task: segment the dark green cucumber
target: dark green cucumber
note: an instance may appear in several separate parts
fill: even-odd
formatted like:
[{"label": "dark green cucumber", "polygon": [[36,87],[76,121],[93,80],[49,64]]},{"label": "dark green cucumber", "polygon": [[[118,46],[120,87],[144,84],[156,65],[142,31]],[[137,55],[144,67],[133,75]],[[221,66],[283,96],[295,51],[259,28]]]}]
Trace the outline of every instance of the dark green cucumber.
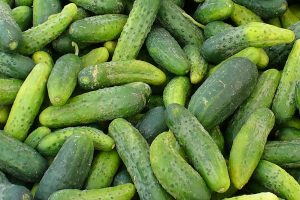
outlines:
[{"label": "dark green cucumber", "polygon": [[15,5],[18,6],[32,6],[33,4],[33,0],[15,0]]},{"label": "dark green cucumber", "polygon": [[85,135],[91,138],[94,144],[95,149],[98,150],[106,151],[110,151],[114,148],[115,144],[112,138],[103,133],[102,131],[95,128],[89,127],[69,127],[63,129],[57,130],[46,136],[40,141],[37,147],[37,149],[41,154],[49,157],[54,156],[57,154],[65,142],[68,138],[75,134]]},{"label": "dark green cucumber", "polygon": [[126,168],[124,167],[122,167],[120,171],[116,174],[114,178],[113,183],[112,185],[115,186],[122,185],[128,183],[133,183],[129,174]]},{"label": "dark green cucumber", "polygon": [[171,199],[167,192],[162,188],[157,180],[154,175],[150,164],[149,147],[146,141],[136,128],[134,128],[130,123],[123,119],[119,118],[112,121],[109,127],[109,133],[113,138],[115,140],[118,153],[126,167],[134,183],[138,193],[141,200],[158,200]]},{"label": "dark green cucumber", "polygon": [[225,145],[223,144],[225,144],[224,139],[224,137],[221,131],[219,126],[217,126],[215,127],[209,131],[209,133],[214,141],[217,145],[222,154],[224,154]]},{"label": "dark green cucumber", "polygon": [[292,127],[288,127],[280,129],[276,132],[276,138],[282,141],[283,141],[300,140],[300,130]]},{"label": "dark green cucumber", "polygon": [[75,134],[68,139],[59,152],[48,169],[47,170],[41,180],[37,191],[35,195],[35,200],[48,200],[49,196],[53,193],[59,190],[66,189],[79,189],[82,187],[87,176],[92,162],[94,150],[92,140],[88,136],[80,135]]},{"label": "dark green cucumber", "polygon": [[294,15],[299,18],[300,18],[300,5],[298,4],[292,4],[294,5],[289,5],[289,8]]},{"label": "dark green cucumber", "polygon": [[82,65],[83,67],[87,67],[92,66],[103,63],[108,61],[109,57],[109,52],[106,47],[101,47],[99,48],[93,49],[93,50],[81,57]]},{"label": "dark green cucumber", "polygon": [[131,10],[127,21],[124,27],[117,44],[112,60],[114,61],[127,60],[131,60],[136,58],[147,36],[150,31],[151,27],[154,22],[160,6],[161,2],[160,0],[136,0],[134,2],[132,10]]},{"label": "dark green cucumber", "polygon": [[290,200],[299,200],[300,194],[300,186],[294,178],[290,175],[283,169],[275,164],[272,163],[264,160],[261,160],[253,175],[253,179],[262,185],[278,194],[282,195],[285,199]]},{"label": "dark green cucumber", "polygon": [[39,50],[40,50],[59,36],[69,25],[71,23],[77,12],[77,7],[75,4],[71,3],[71,4],[66,5],[61,12],[50,18],[48,20],[43,23],[24,32],[23,33],[23,39],[19,46],[18,47],[18,51],[22,54],[26,55],[30,55],[35,52]]},{"label": "dark green cucumber", "polygon": [[268,20],[267,19],[267,23],[278,27],[282,27],[281,22],[279,17],[275,17],[277,18],[272,18]]},{"label": "dark green cucumber", "polygon": [[288,169],[287,172],[295,178],[298,182],[300,185],[300,172],[299,168],[295,168],[297,169]]},{"label": "dark green cucumber", "polygon": [[270,108],[277,88],[280,80],[281,76],[279,71],[275,69],[271,69],[262,73],[259,78],[257,84],[251,94],[249,98],[243,103],[239,109],[231,119],[228,123],[225,136],[226,142],[228,146],[231,146],[235,137],[238,133],[249,117],[254,111],[260,108]]},{"label": "dark green cucumber", "polygon": [[33,14],[32,8],[28,6],[21,6],[14,8],[12,11],[12,15],[16,22],[18,24],[22,31],[24,31],[31,27]]},{"label": "dark green cucumber", "polygon": [[300,129],[300,119],[295,117],[291,118],[290,120],[288,120],[281,124],[282,127],[288,127],[293,128]]},{"label": "dark green cucumber", "polygon": [[295,35],[293,31],[276,27],[268,24],[257,22],[252,22],[243,26],[237,27],[230,30],[225,33],[216,35],[207,39],[204,43],[202,47],[202,53],[204,57],[207,61],[211,63],[216,64],[220,62],[238,52],[250,46],[259,48],[289,43],[293,41],[295,37]]},{"label": "dark green cucumber", "polygon": [[159,106],[164,106],[163,97],[159,95],[151,95],[149,98],[149,99],[146,106],[147,109],[151,109]]},{"label": "dark green cucumber", "polygon": [[92,189],[98,189],[105,188],[110,186],[117,171],[120,165],[120,158],[116,150],[111,150],[113,151],[105,152],[101,152],[97,155],[95,156],[88,176],[86,182],[85,189],[89,190]]},{"label": "dark green cucumber", "polygon": [[18,46],[19,46],[22,39],[22,33],[20,28],[16,22],[13,17],[11,7],[10,9],[9,5],[4,2],[0,1],[0,30],[1,28],[0,37],[0,50],[3,51],[12,51],[16,50]]},{"label": "dark green cucumber", "polygon": [[52,132],[51,131],[49,128],[45,127],[40,127],[36,129],[30,133],[24,142],[26,144],[31,147],[35,149],[43,138]]},{"label": "dark green cucumber", "polygon": [[135,60],[130,60],[128,61],[116,61],[108,62],[85,68],[81,70],[78,76],[78,81],[80,86],[85,89],[89,90],[118,85],[134,82],[138,82],[138,81],[146,83],[152,85],[162,85],[166,80],[166,76],[163,71],[149,63],[143,61]]},{"label": "dark green cucumber", "polygon": [[0,125],[5,124],[7,121],[10,110],[10,106],[0,106]]},{"label": "dark green cucumber", "polygon": [[22,81],[18,79],[8,78],[10,79],[1,79],[0,77],[0,95],[1,93],[0,100],[0,105],[9,105],[13,103],[18,92],[23,82],[24,81]]},{"label": "dark green cucumber", "polygon": [[101,15],[85,18],[72,23],[69,29],[69,34],[71,38],[72,39],[77,42],[97,43],[117,39],[122,31],[125,24],[127,20],[127,16],[126,15],[116,14],[107,14],[105,15]]},{"label": "dark green cucumber", "polygon": [[177,140],[189,158],[191,162],[194,167],[200,174],[204,179],[207,184],[211,190],[217,192],[222,193],[228,190],[230,183],[229,177],[225,160],[220,151],[218,147],[209,134],[203,127],[195,117],[186,109],[182,106],[177,104],[172,104],[167,107],[166,112],[166,120],[167,124],[170,129],[174,134]]},{"label": "dark green cucumber", "polygon": [[30,147],[24,144],[17,140],[5,135],[3,131],[0,131],[0,170],[17,178],[24,181],[29,182],[34,182],[39,181],[43,174],[47,168],[47,161],[34,150]]},{"label": "dark green cucumber", "polygon": [[288,7],[284,14],[280,16],[280,20],[283,28],[287,28],[295,24],[299,21],[298,17],[293,14],[289,8]]},{"label": "dark green cucumber", "polygon": [[62,6],[60,0],[33,0],[33,26],[37,26],[47,21],[50,15],[57,14],[57,13],[61,12],[62,8]]},{"label": "dark green cucumber", "polygon": [[225,198],[224,200],[261,200],[259,199],[264,200],[276,200],[280,199],[274,194],[269,192],[264,192],[260,193],[247,195],[243,195],[229,198]]},{"label": "dark green cucumber", "polygon": [[[250,94],[256,84],[258,73],[255,65],[247,59],[243,58],[233,58],[223,63],[221,67],[213,74],[207,78],[204,82],[193,95],[189,103],[188,109],[197,117],[199,121],[203,126],[209,130],[222,122],[235,111]],[[234,74],[236,75],[234,79],[230,78]]]},{"label": "dark green cucumber", "polygon": [[202,178],[186,161],[180,154],[179,151],[182,151],[174,136],[171,132],[164,132],[157,137],[153,142],[150,147],[150,156],[151,166],[155,175],[162,186],[176,199],[185,199],[194,200],[198,199],[205,200],[209,200],[211,196],[211,193],[206,184]]},{"label": "dark green cucumber", "polygon": [[214,21],[209,23],[205,26],[204,31],[204,35],[207,40],[209,38],[220,33],[228,31],[232,29],[233,27],[233,26],[229,24],[222,21]]},{"label": "dark green cucumber", "polygon": [[168,31],[163,28],[159,28],[155,27],[156,28],[152,28],[151,32],[150,32],[146,41],[146,44],[148,52],[155,62],[168,71],[177,75],[182,75],[187,74],[190,68],[189,62],[183,50],[177,42],[171,35]]},{"label": "dark green cucumber", "polygon": [[85,0],[71,0],[71,2],[72,2],[79,6],[83,7],[83,8],[92,12],[98,15],[109,14],[113,14],[122,13],[125,7],[125,5],[123,1],[121,0],[104,0],[98,1],[100,0],[95,1]]},{"label": "dark green cucumber", "polygon": [[263,22],[262,19],[253,12],[247,8],[238,4],[235,4],[234,2],[234,7],[233,11],[231,15],[231,20],[238,26],[247,24],[251,22]]}]

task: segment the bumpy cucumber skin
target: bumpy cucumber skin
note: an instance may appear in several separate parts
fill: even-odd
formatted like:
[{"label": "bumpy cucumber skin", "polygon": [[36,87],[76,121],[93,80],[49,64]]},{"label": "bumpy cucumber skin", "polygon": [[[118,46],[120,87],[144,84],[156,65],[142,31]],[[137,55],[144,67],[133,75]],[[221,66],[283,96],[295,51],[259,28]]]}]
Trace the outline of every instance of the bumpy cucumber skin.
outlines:
[{"label": "bumpy cucumber skin", "polygon": [[232,13],[231,16],[231,20],[238,26],[247,24],[251,22],[263,22],[262,19],[253,12],[245,7],[238,4],[234,4],[234,8]]},{"label": "bumpy cucumber skin", "polygon": [[15,0],[16,7],[17,6],[32,6],[33,4],[33,0]]},{"label": "bumpy cucumber skin", "polygon": [[102,47],[94,49],[85,55],[81,57],[82,62],[82,66],[85,67],[93,66],[99,64],[103,63],[108,61],[109,57],[109,52],[106,47]]},{"label": "bumpy cucumber skin", "polygon": [[[243,58],[233,58],[223,63],[219,70],[218,70],[205,81],[192,96],[188,107],[189,111],[195,115],[198,119],[201,124],[208,130],[218,125],[234,112],[239,105],[248,97],[255,86],[257,80],[258,72],[255,65],[247,59]],[[229,78],[234,74],[236,74],[236,79]]]},{"label": "bumpy cucumber skin", "polygon": [[1,79],[0,77],[0,95],[1,93],[0,100],[0,105],[9,105],[13,103],[18,92],[23,82],[24,81],[22,81],[18,79],[11,79],[13,78],[5,79]]},{"label": "bumpy cucumber skin", "polygon": [[56,14],[62,11],[62,6],[60,0],[46,0],[48,1],[42,0],[33,0],[33,26],[37,26],[47,21],[50,15]]},{"label": "bumpy cucumber skin", "polygon": [[226,192],[230,185],[230,181],[225,160],[220,151],[218,147],[209,134],[203,127],[195,117],[186,109],[184,107],[177,104],[170,104],[166,109],[166,120],[167,124],[170,129],[174,134],[179,143],[183,148],[185,152],[190,159],[192,164],[204,179],[211,190],[221,193]]},{"label": "bumpy cucumber skin", "polygon": [[77,135],[75,134],[69,138],[63,146],[42,178],[39,184],[38,189],[35,195],[35,200],[47,200],[51,194],[59,190],[66,189],[79,189],[82,187],[87,176],[92,162],[94,150],[92,141],[89,137],[82,135]]},{"label": "bumpy cucumber skin", "polygon": [[74,199],[87,200],[96,199],[123,200],[131,200],[133,197],[136,191],[134,185],[130,183],[126,184],[124,184],[119,186],[111,187],[100,189],[86,190],[82,191],[82,190],[67,189],[56,192],[52,194],[49,198],[49,200],[69,200]]},{"label": "bumpy cucumber skin", "polygon": [[146,141],[139,132],[138,130],[133,127],[130,123],[123,119],[119,118],[114,120],[113,120],[109,126],[109,134],[112,136],[116,143],[116,147],[119,155],[126,167],[129,173],[132,178],[138,193],[141,200],[158,200],[171,199],[167,192],[161,187],[158,181],[155,177],[152,170],[150,163],[149,151],[149,147]]},{"label": "bumpy cucumber skin", "polygon": [[279,200],[279,199],[275,194],[268,192],[264,192],[262,193],[247,195],[243,195],[235,197],[230,198],[226,198],[223,200]]},{"label": "bumpy cucumber skin", "polygon": [[77,12],[77,6],[72,3],[65,6],[62,11],[55,16],[49,19],[45,22],[24,32],[23,33],[23,39],[18,48],[18,51],[22,54],[26,55],[30,55],[46,46],[49,43],[58,37],[69,25],[71,23]]},{"label": "bumpy cucumber skin", "polygon": [[31,25],[32,21],[32,16],[33,16],[32,12],[32,8],[27,6],[21,6],[14,8],[12,11],[12,15],[16,22],[18,24],[22,31],[24,31],[28,29]]},{"label": "bumpy cucumber skin", "polygon": [[74,41],[78,42],[97,43],[117,39],[122,31],[125,24],[127,20],[127,16],[126,15],[116,14],[105,14],[107,15],[102,15],[85,18],[77,21],[71,24],[69,31],[70,36]]},{"label": "bumpy cucumber skin", "polygon": [[0,0],[5,3],[7,3],[11,8],[13,6],[14,0]]},{"label": "bumpy cucumber skin", "polygon": [[187,57],[182,49],[175,39],[174,39],[168,31],[163,28],[158,28],[154,27],[151,31],[148,36],[146,43],[147,49],[150,55],[156,63],[170,72],[175,74],[178,75],[183,75],[189,72],[190,66]]},{"label": "bumpy cucumber skin", "polygon": [[233,27],[233,26],[222,21],[214,21],[209,23],[205,26],[204,31],[204,35],[207,40],[209,38],[220,33],[228,31],[232,29]]},{"label": "bumpy cucumber skin", "polygon": [[267,138],[275,123],[275,117],[271,110],[267,108],[262,108],[257,110],[250,115],[248,119],[241,128],[233,142],[229,158],[229,171],[231,180],[236,188],[241,189],[249,180],[260,160],[264,150],[264,147],[267,141]]},{"label": "bumpy cucumber skin", "polygon": [[78,81],[80,86],[85,89],[89,90],[118,85],[134,82],[140,81],[152,85],[162,85],[166,80],[166,76],[163,71],[149,63],[143,61],[135,60],[130,60],[128,61],[118,61],[108,62],[85,68],[81,70],[78,76]]},{"label": "bumpy cucumber skin", "polygon": [[165,132],[156,137],[150,147],[150,156],[151,166],[155,175],[164,188],[176,199],[181,199],[194,200],[198,199],[209,200],[211,196],[210,191],[201,176],[186,162],[184,158],[183,159],[178,151],[180,147],[176,140],[174,136],[171,132]]},{"label": "bumpy cucumber skin", "polygon": [[300,130],[296,128],[290,127],[284,127],[286,128],[282,128],[277,131],[279,132],[276,132],[276,138],[279,140],[283,141],[300,140]]},{"label": "bumpy cucumber skin", "polygon": [[225,136],[227,145],[231,146],[235,137],[243,125],[254,111],[260,108],[270,108],[277,88],[281,77],[281,75],[279,71],[275,69],[271,69],[266,71],[261,74],[255,87],[249,98],[244,102],[228,123],[226,130]]},{"label": "bumpy cucumber skin", "polygon": [[15,139],[5,135],[1,130],[0,133],[0,143],[1,143],[0,147],[1,151],[0,162],[0,169],[4,172],[18,178],[19,179],[28,182],[34,182],[39,181],[43,174],[47,168],[47,161],[34,150],[26,145]]},{"label": "bumpy cucumber skin", "polygon": [[147,36],[150,31],[151,27],[154,22],[160,6],[161,2],[160,0],[136,0],[134,2],[132,10],[131,10],[127,21],[124,27],[119,39],[112,59],[113,61],[128,60],[135,59],[137,56]]},{"label": "bumpy cucumber skin", "polygon": [[51,130],[49,128],[45,127],[40,127],[34,130],[34,131],[30,133],[24,142],[26,144],[34,149],[38,146],[39,142],[47,135],[51,133]]},{"label": "bumpy cucumber skin", "polygon": [[109,14],[113,14],[122,13],[125,7],[124,2],[121,0],[103,0],[99,1],[81,0],[71,0],[71,2],[72,2],[79,6],[83,7],[83,8],[92,12],[93,12],[98,15]]},{"label": "bumpy cucumber skin", "polygon": [[286,171],[275,164],[272,163],[264,160],[261,160],[259,164],[254,173],[253,178],[255,180],[267,188],[283,196],[285,199],[290,200],[299,200],[300,194],[300,186],[294,178],[286,172]]}]

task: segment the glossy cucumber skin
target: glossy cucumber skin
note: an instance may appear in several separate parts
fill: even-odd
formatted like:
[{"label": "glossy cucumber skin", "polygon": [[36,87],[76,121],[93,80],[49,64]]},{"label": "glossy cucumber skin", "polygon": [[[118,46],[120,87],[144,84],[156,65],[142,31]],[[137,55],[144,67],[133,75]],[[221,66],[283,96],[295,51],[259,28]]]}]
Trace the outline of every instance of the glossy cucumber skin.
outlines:
[{"label": "glossy cucumber skin", "polygon": [[94,49],[85,55],[81,57],[82,65],[83,67],[87,67],[92,66],[103,63],[108,61],[109,57],[109,52],[106,47],[102,47]]},{"label": "glossy cucumber skin", "polygon": [[281,77],[281,75],[279,71],[275,69],[269,69],[261,74],[255,87],[248,99],[242,104],[228,123],[226,130],[225,136],[227,145],[231,146],[234,139],[243,125],[254,111],[260,108],[270,108],[277,88]]},{"label": "glossy cucumber skin", "polygon": [[42,0],[33,0],[33,26],[37,26],[47,21],[50,15],[56,14],[62,11],[62,6],[60,0],[46,0],[48,1]]},{"label": "glossy cucumber skin", "polygon": [[[188,106],[189,111],[195,115],[198,119],[201,124],[208,130],[218,125],[234,112],[239,105],[249,96],[256,84],[258,73],[255,65],[247,59],[243,58],[233,58],[223,63],[219,70],[218,70],[212,75],[208,77],[205,81],[197,90],[192,96]],[[230,78],[233,74],[237,75],[235,79]]]},{"label": "glossy cucumber skin", "polygon": [[122,13],[125,7],[124,2],[121,0],[105,0],[99,1],[81,0],[71,0],[71,2],[72,2],[79,6],[83,7],[83,8],[92,12],[98,15],[109,14],[113,14]]},{"label": "glossy cucumber skin", "polygon": [[253,179],[267,188],[283,196],[285,199],[290,200],[299,200],[300,194],[300,186],[294,178],[290,175],[283,169],[275,164],[272,163],[264,160],[261,160],[253,175]]},{"label": "glossy cucumber skin", "polygon": [[146,41],[146,44],[148,52],[155,62],[168,71],[177,75],[183,75],[187,73],[188,73],[189,69],[190,69],[189,62],[183,50],[178,43],[171,35],[168,31],[163,28],[158,28],[154,27],[149,34]]},{"label": "glossy cucumber skin", "polygon": [[18,92],[23,82],[24,81],[22,81],[18,79],[8,78],[10,79],[1,79],[0,77],[0,95],[1,93],[0,100],[0,105],[9,105],[13,103]]},{"label": "glossy cucumber skin", "polygon": [[79,20],[72,23],[69,29],[69,34],[71,38],[72,39],[77,42],[98,43],[107,41],[117,39],[122,31],[128,17],[126,15],[118,14],[105,14],[107,15],[102,15],[90,17]]},{"label": "glossy cucumber skin", "polygon": [[166,109],[166,120],[167,124],[170,129],[174,134],[177,140],[187,155],[195,169],[200,173],[211,190],[221,193],[227,191],[230,185],[229,177],[225,160],[220,151],[218,147],[209,134],[203,127],[195,117],[186,109],[182,106],[177,104],[170,104]]},{"label": "glossy cucumber skin", "polygon": [[198,172],[193,169],[185,160],[180,154],[179,151],[182,151],[174,136],[171,132],[165,132],[156,137],[150,147],[150,156],[151,166],[155,175],[164,188],[176,199],[196,200],[197,199],[209,200],[211,196],[210,191],[206,185],[204,181]]},{"label": "glossy cucumber skin", "polygon": [[276,134],[276,138],[279,140],[283,141],[300,140],[300,130],[292,127],[285,127],[283,128],[278,130],[278,132]]},{"label": "glossy cucumber skin", "polygon": [[130,123],[123,119],[119,118],[114,120],[113,120],[109,126],[109,134],[112,136],[116,143],[116,148],[120,157],[125,165],[129,173],[132,178],[138,193],[141,200],[158,200],[171,199],[167,192],[161,187],[158,181],[154,175],[150,164],[149,147],[146,141],[139,132],[138,130],[133,127]]},{"label": "glossy cucumber skin", "polygon": [[38,146],[39,142],[46,136],[51,133],[51,130],[49,128],[45,127],[40,127],[34,130],[34,131],[30,133],[24,142],[26,144],[34,149]]},{"label": "glossy cucumber skin", "polygon": [[39,50],[40,50],[59,36],[69,25],[71,23],[77,12],[77,7],[75,4],[71,3],[71,4],[66,5],[60,13],[56,14],[56,16],[52,17],[43,23],[28,30],[24,32],[23,33],[23,39],[18,48],[18,52],[25,55],[30,55],[35,52]]},{"label": "glossy cucumber skin", "polygon": [[47,168],[47,161],[39,154],[34,150],[26,145],[17,140],[5,135],[1,130],[0,139],[0,143],[1,143],[0,147],[1,151],[0,162],[0,170],[17,178],[24,181],[29,182],[34,182],[39,181],[43,174]]},{"label": "glossy cucumber skin", "polygon": [[253,12],[247,8],[238,4],[234,4],[234,8],[232,13],[231,16],[231,20],[238,26],[247,24],[251,22],[263,22],[262,19]]},{"label": "glossy cucumber skin", "polygon": [[18,24],[22,31],[24,31],[31,27],[32,21],[32,16],[33,16],[32,12],[33,12],[31,7],[27,6],[21,6],[14,8],[12,11],[12,15],[16,22]]},{"label": "glossy cucumber skin", "polygon": [[220,33],[228,31],[232,29],[233,27],[233,26],[222,21],[214,21],[209,23],[205,26],[204,31],[204,35],[207,40],[209,38]]},{"label": "glossy cucumber skin", "polygon": [[33,2],[33,0],[15,0],[16,7],[17,6],[32,6]]},{"label": "glossy cucumber skin", "polygon": [[243,195],[230,198],[226,198],[223,200],[261,200],[259,199],[264,200],[279,200],[279,199],[275,194],[268,192],[264,192],[262,193],[247,195]]},{"label": "glossy cucumber skin", "polygon": [[66,189],[78,189],[82,187],[87,176],[92,162],[94,150],[92,141],[89,137],[82,135],[77,135],[75,134],[68,139],[59,152],[55,158],[52,163],[43,176],[39,184],[35,197],[36,200],[47,200],[51,194],[59,190]]}]

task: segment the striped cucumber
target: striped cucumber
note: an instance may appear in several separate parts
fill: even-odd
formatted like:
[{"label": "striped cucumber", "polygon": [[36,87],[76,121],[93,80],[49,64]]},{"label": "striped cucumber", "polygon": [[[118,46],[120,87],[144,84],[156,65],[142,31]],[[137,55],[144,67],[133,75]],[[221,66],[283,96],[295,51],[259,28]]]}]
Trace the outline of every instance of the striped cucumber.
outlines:
[{"label": "striped cucumber", "polygon": [[287,127],[279,129],[276,133],[276,138],[279,140],[283,141],[300,140],[300,130],[296,128],[290,127]]},{"label": "striped cucumber", "polygon": [[275,194],[268,192],[265,192],[261,193],[248,195],[244,195],[228,198],[223,199],[225,200],[279,200],[279,199]]},{"label": "striped cucumber", "polygon": [[71,0],[71,2],[72,2],[79,6],[83,7],[83,8],[92,12],[98,15],[122,13],[125,7],[125,5],[123,1],[121,0],[104,0],[98,1],[100,0],[95,1],[85,0]]},{"label": "striped cucumber", "polygon": [[245,7],[234,3],[234,7],[233,11],[231,15],[231,20],[238,26],[247,24],[253,22],[263,22],[262,19],[253,12]]},{"label": "striped cucumber", "polygon": [[108,61],[109,57],[109,52],[106,47],[101,47],[99,48],[93,49],[93,50],[81,57],[82,65],[83,67],[87,67],[92,66],[103,63]]},{"label": "striped cucumber", "polygon": [[233,27],[233,26],[229,24],[222,21],[215,21],[208,23],[204,28],[204,35],[207,40],[209,38],[220,33],[228,31],[232,29]]},{"label": "striped cucumber", "polygon": [[51,130],[49,128],[45,127],[40,127],[36,129],[30,133],[24,142],[26,144],[31,147],[35,149],[44,137],[51,133]]},{"label": "striped cucumber", "polygon": [[28,6],[21,6],[14,8],[12,11],[12,15],[16,22],[18,24],[22,31],[24,31],[31,27],[33,14],[32,8]]},{"label": "striped cucumber", "polygon": [[50,16],[58,13],[61,12],[62,8],[62,6],[60,0],[33,0],[33,26],[37,26],[47,21],[49,17]]},{"label": "striped cucumber", "polygon": [[9,105],[13,103],[18,92],[20,88],[23,83],[24,82],[18,79],[8,78],[10,79],[1,79],[0,77],[0,95],[1,93],[0,100],[0,105]]}]

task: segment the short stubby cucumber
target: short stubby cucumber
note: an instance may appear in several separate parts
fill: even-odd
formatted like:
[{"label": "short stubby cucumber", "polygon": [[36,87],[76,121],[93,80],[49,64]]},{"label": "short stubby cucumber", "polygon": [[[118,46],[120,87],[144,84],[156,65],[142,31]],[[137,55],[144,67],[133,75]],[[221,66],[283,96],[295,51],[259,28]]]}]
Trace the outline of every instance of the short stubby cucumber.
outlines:
[{"label": "short stubby cucumber", "polygon": [[0,105],[9,105],[13,103],[18,92],[23,82],[24,81],[22,81],[18,79],[8,78],[10,79],[1,79],[0,77],[0,95],[1,93],[0,100]]},{"label": "short stubby cucumber", "polygon": [[222,21],[215,21],[208,23],[204,28],[204,35],[206,39],[207,39],[213,36],[221,33],[224,32],[231,30],[234,27],[230,24],[226,23]]},{"label": "short stubby cucumber", "polygon": [[101,47],[99,48],[93,49],[93,50],[81,57],[82,65],[83,67],[87,67],[92,66],[103,63],[108,61],[109,57],[109,52],[106,47]]},{"label": "short stubby cucumber", "polygon": [[103,0],[99,1],[99,0],[94,1],[86,0],[69,0],[72,2],[79,6],[80,6],[87,10],[91,11],[96,14],[98,15],[109,14],[113,14],[122,13],[123,9],[124,11],[125,6],[124,2],[121,0]]},{"label": "short stubby cucumber", "polygon": [[32,58],[35,64],[44,63],[48,65],[52,68],[54,66],[54,62],[50,54],[44,51],[39,51],[35,52],[32,56]]},{"label": "short stubby cucumber", "polygon": [[281,141],[287,141],[296,140],[300,140],[300,130],[296,128],[290,127],[287,127],[279,129],[276,133],[276,138]]},{"label": "short stubby cucumber", "polygon": [[279,199],[275,194],[268,192],[262,192],[262,193],[246,195],[244,195],[228,198],[223,199],[225,200],[279,200]]},{"label": "short stubby cucumber", "polygon": [[62,6],[60,0],[33,0],[33,26],[37,26],[47,21],[50,16],[58,13],[61,12],[62,8]]},{"label": "short stubby cucumber", "polygon": [[231,15],[231,20],[238,26],[247,24],[251,22],[263,22],[262,19],[253,12],[245,7],[238,4],[234,4],[234,9]]},{"label": "short stubby cucumber", "polygon": [[27,6],[21,6],[14,8],[12,11],[12,15],[15,20],[21,29],[23,31],[24,31],[31,27],[32,21],[33,12],[31,7]]},{"label": "short stubby cucumber", "polygon": [[28,136],[24,142],[26,144],[31,147],[35,149],[43,138],[52,132],[51,131],[49,128],[45,127],[38,127],[38,128],[31,132]]}]

